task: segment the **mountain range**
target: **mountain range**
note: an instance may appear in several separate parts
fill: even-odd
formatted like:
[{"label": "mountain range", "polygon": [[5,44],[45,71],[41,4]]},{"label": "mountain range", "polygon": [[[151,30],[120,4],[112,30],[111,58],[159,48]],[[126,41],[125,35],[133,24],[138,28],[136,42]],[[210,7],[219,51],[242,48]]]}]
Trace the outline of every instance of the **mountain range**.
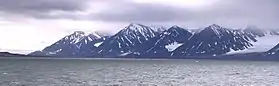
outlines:
[{"label": "mountain range", "polygon": [[[34,56],[44,56],[67,57],[95,57],[99,58],[104,57],[130,57],[134,58],[149,57],[160,57],[169,58],[184,57],[184,58],[196,56],[210,56],[214,57],[219,56],[239,54],[254,53],[266,53],[265,56],[278,56],[279,52],[279,30],[265,29],[258,28],[254,26],[249,26],[245,28],[241,29],[235,29],[225,28],[220,26],[216,24],[211,25],[202,29],[192,31],[189,29],[185,28],[175,25],[167,29],[163,27],[149,26],[138,24],[132,23],[125,27],[117,33],[113,35],[104,35],[97,32],[94,32],[87,34],[81,31],[77,31],[71,34],[66,36],[60,40],[49,46],[40,51],[36,51],[28,54]],[[266,44],[267,40],[274,40],[271,42],[267,43]]]}]

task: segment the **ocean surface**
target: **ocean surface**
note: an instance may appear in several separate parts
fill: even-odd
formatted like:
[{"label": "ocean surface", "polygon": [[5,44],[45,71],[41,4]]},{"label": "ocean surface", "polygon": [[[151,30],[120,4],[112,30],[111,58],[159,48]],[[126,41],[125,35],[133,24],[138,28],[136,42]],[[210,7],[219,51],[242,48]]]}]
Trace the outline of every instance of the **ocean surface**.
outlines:
[{"label": "ocean surface", "polygon": [[18,58],[0,58],[0,86],[279,86],[279,62],[265,61],[229,61],[207,60],[156,60],[124,59],[52,59]]}]

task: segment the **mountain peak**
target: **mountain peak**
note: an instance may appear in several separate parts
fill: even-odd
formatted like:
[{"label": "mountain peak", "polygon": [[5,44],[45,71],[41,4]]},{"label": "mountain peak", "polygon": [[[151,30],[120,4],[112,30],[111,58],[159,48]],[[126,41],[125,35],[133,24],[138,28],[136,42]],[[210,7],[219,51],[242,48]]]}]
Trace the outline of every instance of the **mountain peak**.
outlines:
[{"label": "mountain peak", "polygon": [[225,28],[222,27],[216,24],[213,24],[207,27],[198,33],[200,34],[204,34],[214,36],[218,36],[219,38],[224,35],[227,34],[231,34],[234,32],[232,30]]},{"label": "mountain peak", "polygon": [[86,33],[82,31],[76,31],[71,34],[67,36],[69,37],[66,37],[66,39],[70,38],[70,40],[71,40],[75,38],[80,38],[86,36]]},{"label": "mountain peak", "polygon": [[132,23],[130,24],[120,31],[125,33],[138,32],[139,31],[140,32],[144,31],[148,28],[150,27],[148,27],[140,24]]},{"label": "mountain peak", "polygon": [[81,34],[85,34],[85,32],[81,31],[76,31],[72,34],[77,34],[75,35]]},{"label": "mountain peak", "polygon": [[125,28],[124,30],[127,31],[140,31],[140,32],[144,31],[148,31],[152,30],[152,32],[156,32],[160,33],[166,30],[167,29],[162,26],[156,26],[154,25],[148,26],[141,24],[136,23],[132,23],[130,24],[126,27]]},{"label": "mountain peak", "polygon": [[141,24],[136,23],[132,23],[130,24],[125,28],[128,29],[133,30],[142,29],[142,27],[147,27]]},{"label": "mountain peak", "polygon": [[216,24],[213,24],[209,26],[206,28],[214,29],[218,29],[222,28],[222,27]]},{"label": "mountain peak", "polygon": [[142,24],[136,23],[130,23],[129,26],[137,25],[141,25]]},{"label": "mountain peak", "polygon": [[178,30],[178,32],[183,31],[188,31],[189,33],[189,31],[183,28],[176,25],[173,26],[166,31],[170,32],[174,32],[173,31],[177,32]]},{"label": "mountain peak", "polygon": [[101,38],[103,36],[101,35],[97,32],[92,32],[87,35],[87,36],[95,38]]},{"label": "mountain peak", "polygon": [[180,26],[176,25],[174,25],[170,28],[180,28]]},{"label": "mountain peak", "polygon": [[213,24],[203,29],[202,31],[214,31],[215,32],[221,29],[222,29],[222,27],[216,24]]},{"label": "mountain peak", "polygon": [[155,35],[156,34],[157,34],[152,28],[144,25],[140,24],[131,23],[130,25],[126,27],[117,34],[124,34],[129,35],[135,37],[136,35],[149,36],[154,37]]},{"label": "mountain peak", "polygon": [[75,31],[75,32],[69,35],[68,35],[59,41],[70,41],[70,43],[76,44],[77,43],[85,37],[87,36],[85,32],[81,31]]},{"label": "mountain peak", "polygon": [[74,37],[79,37],[86,36],[86,33],[82,31],[76,31],[71,34],[67,36]]},{"label": "mountain peak", "polygon": [[170,29],[183,29],[183,28],[177,25],[175,25],[169,28]]}]

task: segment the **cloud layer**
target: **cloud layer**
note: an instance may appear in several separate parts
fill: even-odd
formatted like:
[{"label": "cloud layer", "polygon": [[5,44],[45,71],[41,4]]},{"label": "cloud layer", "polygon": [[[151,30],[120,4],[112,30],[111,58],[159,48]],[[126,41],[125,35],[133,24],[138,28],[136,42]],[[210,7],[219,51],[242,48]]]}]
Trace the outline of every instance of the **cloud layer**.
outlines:
[{"label": "cloud layer", "polygon": [[194,9],[184,8],[172,6],[162,5],[154,3],[137,3],[124,1],[120,3],[115,3],[109,6],[111,8],[98,13],[92,14],[92,19],[110,22],[182,22],[195,24],[199,24],[220,23],[225,25],[232,26],[236,25],[236,27],[242,24],[254,24],[265,27],[278,27],[277,25],[279,17],[279,0],[225,0],[221,0],[210,6],[203,8]]},{"label": "cloud layer", "polygon": [[0,0],[0,11],[10,13],[22,15],[35,16],[39,14],[47,14],[53,11],[76,11],[85,9],[84,2],[86,2],[86,0]]},{"label": "cloud layer", "polygon": [[[226,22],[223,24],[230,23],[229,25],[233,25],[231,23],[235,23],[235,25],[239,25],[237,23],[253,24],[257,24],[265,26],[278,22],[279,6],[279,0],[205,0],[208,2],[214,1],[214,3],[209,6],[206,6],[202,8],[186,8],[170,5],[154,3],[137,3],[136,1],[128,0],[64,0],[4,0],[0,0],[0,10],[2,13],[29,16],[37,18],[57,18],[82,19],[109,22],[144,22],[142,23],[151,22],[177,22],[200,23],[215,23]],[[274,24],[270,26],[275,26]]]}]

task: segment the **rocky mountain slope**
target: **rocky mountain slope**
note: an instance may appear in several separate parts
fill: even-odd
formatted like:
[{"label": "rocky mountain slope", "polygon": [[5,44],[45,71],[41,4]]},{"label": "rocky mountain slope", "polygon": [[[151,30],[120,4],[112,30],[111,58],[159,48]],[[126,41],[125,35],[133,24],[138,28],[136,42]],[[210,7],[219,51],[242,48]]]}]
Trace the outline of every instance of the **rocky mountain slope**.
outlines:
[{"label": "rocky mountain slope", "polygon": [[101,42],[105,40],[105,37],[103,37],[100,35],[96,33],[91,33],[87,35],[85,32],[79,31],[77,31],[65,37],[51,45],[45,48],[41,51],[37,51],[30,54],[31,55],[36,55],[43,56],[41,55],[54,56],[83,56],[88,55],[88,51],[89,52],[93,49],[98,47],[99,46]]},{"label": "rocky mountain slope", "polygon": [[241,34],[238,32],[225,28],[222,27],[215,24],[214,24],[210,26],[205,28],[205,29],[198,33],[194,35],[188,41],[173,52],[173,55],[176,56],[192,56],[207,55],[212,56],[221,55],[231,51],[236,51],[243,50],[245,49],[253,46],[249,41],[252,39],[250,38],[245,35]]}]

